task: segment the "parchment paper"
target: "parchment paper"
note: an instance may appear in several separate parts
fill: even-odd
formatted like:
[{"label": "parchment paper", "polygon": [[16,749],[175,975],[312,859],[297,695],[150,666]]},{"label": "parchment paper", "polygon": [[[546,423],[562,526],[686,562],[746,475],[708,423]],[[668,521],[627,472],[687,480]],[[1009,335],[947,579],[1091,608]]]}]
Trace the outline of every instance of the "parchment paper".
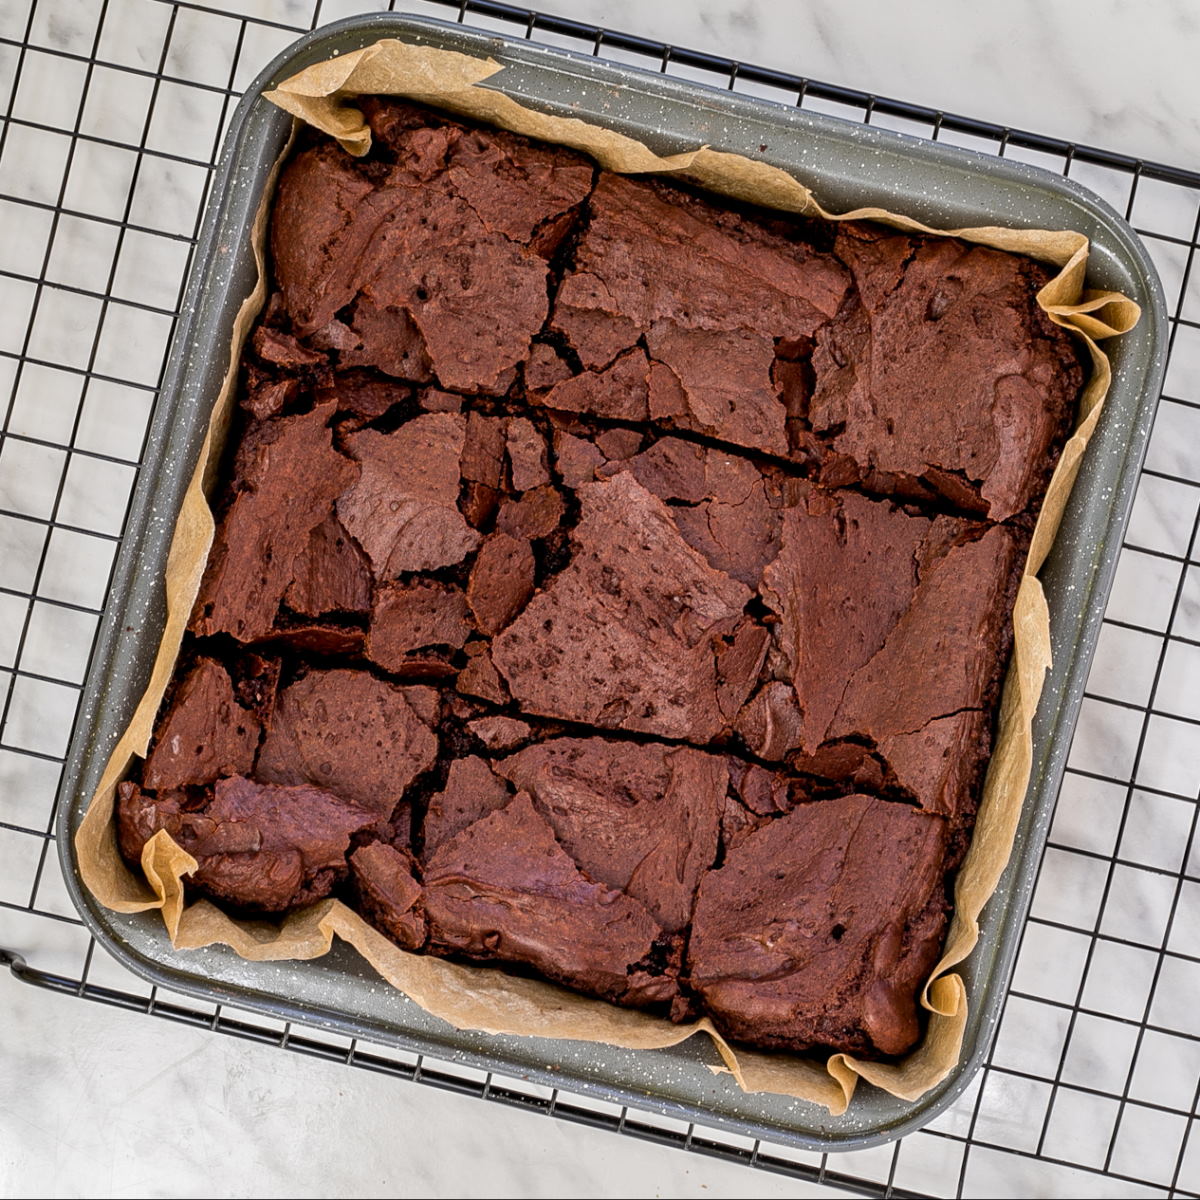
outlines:
[{"label": "parchment paper", "polygon": [[1090,352],[1092,371],[1080,402],[1079,420],[1049,485],[1016,600],[1014,650],[1002,697],[999,730],[969,851],[956,879],[954,912],[942,957],[921,993],[929,1018],[924,1040],[898,1063],[870,1063],[842,1053],[820,1060],[730,1047],[706,1018],[684,1026],[577,995],[554,985],[402,951],[339,901],[323,901],[276,923],[235,920],[207,901],[185,904],[183,880],[198,864],[163,831],[153,836],[142,852],[143,881],[127,869],[117,849],[113,817],[115,789],[137,756],[144,758],[212,544],[215,523],[206,497],[227,429],[243,340],[265,297],[264,233],[278,162],[264,195],[252,235],[261,279],[237,316],[225,381],[215,404],[211,426],[178,519],[166,571],[167,621],[148,687],[110,759],[75,841],[82,878],[100,902],[121,913],[159,908],[174,947],[188,949],[222,942],[251,960],[311,959],[327,953],[335,936],[352,944],[382,976],[429,1012],[462,1029],[608,1043],[634,1049],[665,1047],[705,1032],[742,1089],[783,1093],[824,1105],[834,1116],[845,1111],[860,1077],[905,1100],[915,1100],[945,1077],[958,1061],[967,1011],[966,988],[952,968],[969,954],[978,939],[977,919],[1008,861],[1032,763],[1031,722],[1051,656],[1047,605],[1037,574],[1046,558],[1110,383],[1110,364],[1097,342],[1132,329],[1141,314],[1136,303],[1118,294],[1084,291],[1089,241],[1080,233],[991,227],[938,231],[899,214],[870,207],[832,215],[791,174],[765,163],[705,148],[663,158],[633,139],[586,122],[537,113],[501,93],[475,86],[502,69],[491,61],[384,38],[364,49],[309,67],[267,94],[268,100],[333,136],[353,155],[367,153],[371,134],[351,99],[369,93],[400,95],[539,139],[575,147],[613,171],[669,173],[715,192],[776,209],[835,220],[869,219],[903,229],[956,237],[1046,261],[1061,269],[1036,297],[1053,321],[1078,333]]}]

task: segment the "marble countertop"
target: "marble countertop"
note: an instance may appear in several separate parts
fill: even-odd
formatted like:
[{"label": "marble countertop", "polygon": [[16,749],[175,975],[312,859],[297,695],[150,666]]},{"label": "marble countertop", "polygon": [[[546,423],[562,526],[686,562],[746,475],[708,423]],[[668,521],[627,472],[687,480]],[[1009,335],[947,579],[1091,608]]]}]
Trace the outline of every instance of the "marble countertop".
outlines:
[{"label": "marble countertop", "polygon": [[1153,0],[1135,5],[1115,0],[1099,0],[1084,7],[1040,0],[1011,0],[1006,4],[956,3],[952,0],[911,0],[899,5],[880,0],[806,0],[799,2],[684,0],[546,0],[540,9],[861,90],[1166,163],[1200,169],[1200,77],[1193,67],[1200,42],[1200,9],[1184,0]]},{"label": "marble countertop", "polygon": [[[205,176],[227,108],[223,88],[239,89],[304,26],[386,6],[386,0],[107,0],[0,0],[0,94],[12,119],[0,148],[0,394],[9,440],[0,451],[0,685],[16,697],[4,738],[35,749],[38,760],[8,756],[0,739],[0,942],[48,969],[77,970],[78,939],[53,861],[39,874],[24,831],[45,824],[74,693],[43,681],[80,679],[128,491],[178,293]],[[1197,197],[1178,189],[1148,187],[1136,214],[1162,234],[1149,245],[1174,306],[1190,319],[1152,448],[1118,580],[1034,912],[982,1104],[975,1086],[935,1127],[903,1144],[829,1159],[829,1170],[930,1195],[1151,1196],[1200,1194],[1200,1131],[1191,1135],[1200,1073],[1200,850],[1194,846],[1194,801],[1200,769],[1200,566],[1193,566],[1200,484],[1200,284],[1188,273]],[[24,986],[0,968],[0,1195],[455,1196],[812,1196],[844,1193],[465,1098]],[[544,11],[1163,162],[1200,170],[1200,10],[1187,1],[971,4],[932,0],[782,3],[742,0],[543,0]],[[1143,742],[1156,749],[1153,783],[1139,791],[1091,778],[1135,776]],[[97,955],[92,976],[119,987],[124,972]],[[14,600],[34,587],[57,607]],[[1139,724],[1147,704],[1174,715]],[[72,527],[45,540],[48,517]],[[29,679],[7,678],[18,653]],[[32,891],[43,918],[21,911]],[[983,1143],[963,1160],[966,1133]],[[1170,625],[1171,654],[1158,653]]]}]

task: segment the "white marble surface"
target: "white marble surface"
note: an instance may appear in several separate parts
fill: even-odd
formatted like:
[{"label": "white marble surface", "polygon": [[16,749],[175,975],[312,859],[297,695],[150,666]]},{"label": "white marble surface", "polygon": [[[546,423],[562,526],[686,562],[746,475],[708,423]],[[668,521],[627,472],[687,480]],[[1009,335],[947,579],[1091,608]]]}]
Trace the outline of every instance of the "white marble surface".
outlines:
[{"label": "white marble surface", "polygon": [[[0,1196],[98,1196],[517,1196],[524,1197],[621,1196],[734,1197],[746,1194],[747,1174],[742,1168],[666,1152],[652,1146],[389,1080],[302,1057],[34,991],[0,976],[0,1009],[6,1022],[0,1065]],[[756,1195],[772,1198],[805,1194],[789,1181],[759,1174],[752,1179]]]},{"label": "white marble surface", "polygon": [[894,4],[872,0],[806,0],[802,3],[771,3],[767,0],[721,3],[687,0],[548,0],[543,8],[693,46],[876,93],[1162,161],[1200,168],[1200,76],[1193,67],[1200,44],[1200,10],[1183,0],[1149,0],[1136,4],[1105,0],[1082,5],[1041,0],[1011,0],[1005,4],[957,3],[953,0],[915,0]]},{"label": "white marble surface", "polygon": [[[28,0],[0,0],[0,98],[13,116],[0,158],[0,396],[11,437],[0,449],[0,697],[14,692],[3,743],[61,754],[96,617],[61,605],[98,607],[163,355],[204,180],[223,123],[223,95],[185,84],[241,87],[293,34],[269,23],[240,26],[225,14],[244,13],[286,26],[309,22],[313,0],[213,0],[175,12],[160,0],[110,0],[102,27],[98,0],[39,0],[30,28]],[[1200,1193],[1200,1131],[1188,1135],[1200,1077],[1200,845],[1193,833],[1200,747],[1200,565],[1186,563],[1200,494],[1200,336],[1182,328],[1169,393],[1153,443],[1129,537],[1106,625],[1018,967],[991,1074],[935,1125],[942,1133],[831,1160],[830,1169],[932,1195],[954,1194],[963,1162],[962,1142],[980,1102],[962,1185],[966,1195],[1166,1195],[1169,1185]],[[822,1195],[825,1190],[24,987],[0,969],[0,1195],[233,1195],[636,1196]],[[862,0],[774,4],[761,0],[544,0],[548,11],[1158,160],[1200,167],[1200,13],[1189,0],[990,5]],[[55,784],[53,764],[0,750],[0,903],[72,914],[52,859],[39,879],[28,831],[46,826]],[[38,967],[77,974],[86,942],[72,925],[0,907],[0,944],[25,952]],[[1187,239],[1196,217],[1196,195],[1146,184],[1133,213],[1141,227]],[[1187,249],[1162,237],[1149,242],[1173,308],[1200,320],[1200,273],[1184,288]],[[322,21],[384,5],[384,0],[323,0]],[[96,958],[90,978],[113,987],[136,987],[116,964]],[[30,46],[13,95],[17,47],[29,27]],[[152,120],[146,113],[159,68],[175,81],[159,85]],[[1142,704],[1155,708],[1138,753]],[[72,368],[89,367],[114,379],[87,382]],[[41,600],[31,608],[17,596],[36,582]],[[1172,620],[1170,649],[1157,672],[1158,649]],[[19,643],[25,676],[10,676]],[[50,514],[75,528],[46,531]]]}]

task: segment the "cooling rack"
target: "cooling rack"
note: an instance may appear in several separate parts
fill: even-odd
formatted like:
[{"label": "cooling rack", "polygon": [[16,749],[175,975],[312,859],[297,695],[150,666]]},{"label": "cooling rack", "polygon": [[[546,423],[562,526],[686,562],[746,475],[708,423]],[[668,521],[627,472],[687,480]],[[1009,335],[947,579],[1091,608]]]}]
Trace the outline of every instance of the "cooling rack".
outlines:
[{"label": "cooling rack", "polygon": [[[0,504],[0,962],[22,983],[661,1144],[865,1196],[1118,1195],[1200,1197],[1200,838],[1200,274],[1193,269],[1200,238],[1200,175],[487,0],[315,0],[265,0],[257,5],[177,0],[14,0],[0,8],[0,91],[7,117],[0,131]],[[273,1029],[232,1008],[206,1006],[151,988],[97,950],[67,899],[53,843],[55,795],[217,152],[238,96],[263,63],[301,32],[362,9],[386,7],[468,23],[1059,170],[1098,193],[1135,225],[1162,275],[1171,316],[1167,381],[1004,1016],[989,1061],[959,1101],[924,1130],[893,1145],[839,1155],[814,1155],[640,1112],[602,1109],[567,1091],[543,1093],[514,1078],[469,1075],[456,1066],[293,1025]]]}]

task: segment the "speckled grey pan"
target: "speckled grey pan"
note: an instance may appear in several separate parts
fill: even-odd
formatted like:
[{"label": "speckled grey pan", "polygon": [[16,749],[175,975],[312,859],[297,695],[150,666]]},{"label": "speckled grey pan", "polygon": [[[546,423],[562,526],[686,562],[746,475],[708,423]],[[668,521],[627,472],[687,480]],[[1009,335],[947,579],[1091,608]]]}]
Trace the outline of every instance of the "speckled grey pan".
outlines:
[{"label": "speckled grey pan", "polygon": [[[242,101],[226,139],[169,364],[63,782],[58,842],[73,899],[98,941],[139,974],[178,992],[244,1007],[676,1117],[814,1150],[858,1148],[900,1136],[934,1117],[964,1088],[986,1055],[1009,980],[1161,383],[1166,346],[1164,302],[1153,268],[1131,230],[1108,207],[1075,184],[1030,167],[440,22],[396,16],[371,16],[338,23],[299,40],[264,71]],[[248,234],[265,178],[287,135],[291,119],[259,96],[262,90],[309,64],[382,37],[394,36],[497,59],[506,69],[491,85],[548,112],[581,117],[637,137],[664,153],[704,144],[753,155],[766,145],[771,162],[797,171],[823,204],[835,211],[870,204],[905,212],[936,226],[1018,225],[1081,230],[1093,240],[1089,285],[1122,290],[1140,303],[1146,316],[1134,332],[1109,345],[1115,371],[1112,391],[1043,578],[1051,609],[1054,664],[1036,718],[1033,775],[1011,863],[983,916],[980,945],[962,968],[972,1006],[958,1070],[921,1100],[909,1104],[862,1084],[847,1114],[833,1119],[817,1106],[772,1095],[747,1095],[705,1065],[717,1061],[707,1039],[697,1037],[670,1051],[634,1052],[593,1044],[460,1033],[382,984],[361,958],[343,946],[316,962],[248,964],[220,946],[193,953],[172,950],[157,912],[125,917],[100,908],[81,885],[72,852],[74,833],[110,750],[144,688],[163,623],[162,579],[170,534],[225,367],[234,314],[256,279]]]}]

